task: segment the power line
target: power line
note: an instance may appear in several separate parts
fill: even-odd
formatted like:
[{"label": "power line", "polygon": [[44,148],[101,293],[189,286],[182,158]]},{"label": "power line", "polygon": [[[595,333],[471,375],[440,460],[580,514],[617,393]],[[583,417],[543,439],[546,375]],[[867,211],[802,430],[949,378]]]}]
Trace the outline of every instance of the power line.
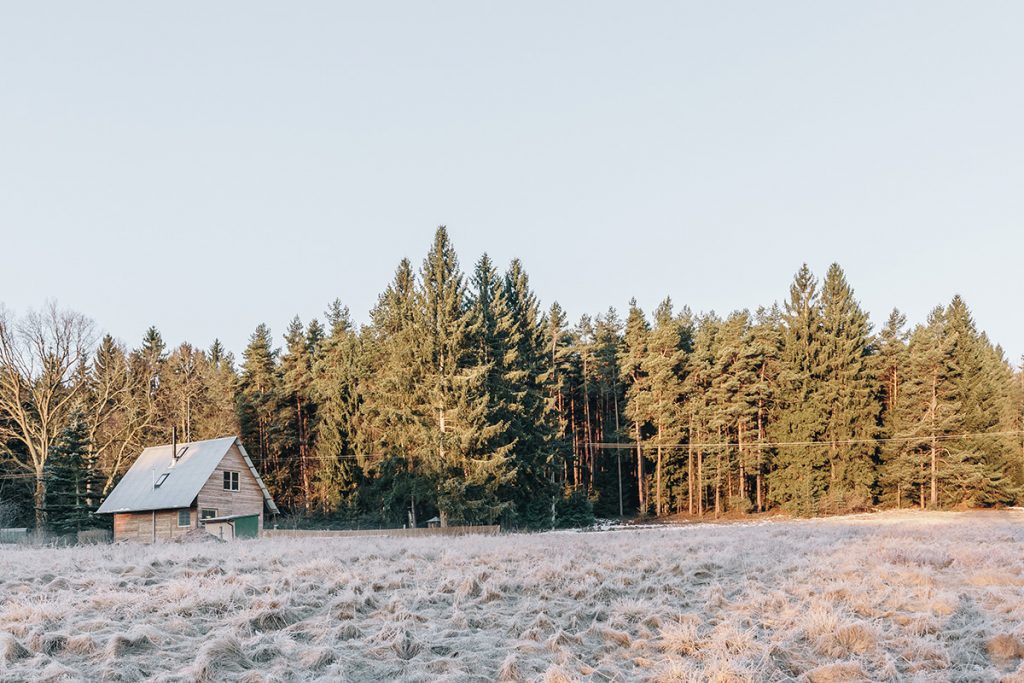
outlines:
[{"label": "power line", "polygon": [[[779,442],[757,441],[743,442],[686,442],[659,446],[650,442],[642,443],[640,447],[671,449],[679,449],[692,447],[705,448],[737,447],[744,446],[769,447],[804,446],[824,446],[851,445],[900,442],[911,442],[946,441],[972,438],[1006,436],[1016,436],[1024,434],[1024,429],[998,432],[980,432],[949,435],[898,437],[884,437],[861,439],[851,439],[831,441],[801,441]],[[587,445],[593,448],[613,450],[618,449],[636,449],[636,443],[619,443],[593,442]]]},{"label": "power line", "polygon": [[[912,437],[886,437],[830,441],[746,442],[688,442],[663,445],[662,449],[683,449],[691,447],[708,448],[717,448],[746,446],[768,448],[795,446],[829,446],[886,443],[928,442],[933,438],[929,436],[914,436]],[[935,441],[940,442],[972,438],[1024,435],[1024,429],[995,432],[978,432],[948,435],[935,435]],[[307,455],[304,460],[311,461],[319,460],[328,461],[351,459],[382,459],[390,457],[404,459],[404,455],[396,454],[372,453],[368,454],[344,454],[333,456]],[[584,445],[600,449],[615,450],[630,450],[636,448],[636,443],[593,442]],[[301,459],[296,455],[277,459],[283,461],[288,461]],[[658,448],[657,444],[642,443],[641,448]]]}]

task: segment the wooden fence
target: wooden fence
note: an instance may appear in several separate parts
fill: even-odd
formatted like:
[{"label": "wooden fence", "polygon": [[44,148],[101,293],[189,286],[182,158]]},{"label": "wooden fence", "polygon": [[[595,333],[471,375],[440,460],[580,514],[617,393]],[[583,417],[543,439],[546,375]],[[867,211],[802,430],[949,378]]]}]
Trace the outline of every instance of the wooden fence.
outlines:
[{"label": "wooden fence", "polygon": [[423,528],[363,529],[365,530],[316,530],[294,529],[271,529],[265,528],[261,534],[266,538],[325,538],[368,537],[380,536],[395,537],[459,536],[470,535],[497,535],[500,531],[500,525],[491,525],[487,526],[458,526]]}]

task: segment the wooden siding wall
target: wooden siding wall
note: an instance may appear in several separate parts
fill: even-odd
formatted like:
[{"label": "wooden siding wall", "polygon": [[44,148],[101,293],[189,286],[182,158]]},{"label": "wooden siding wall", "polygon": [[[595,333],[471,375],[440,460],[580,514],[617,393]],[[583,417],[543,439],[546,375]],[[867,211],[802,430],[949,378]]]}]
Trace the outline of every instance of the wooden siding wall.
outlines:
[{"label": "wooden siding wall", "polygon": [[[149,511],[131,513],[118,513],[114,515],[114,541],[126,540],[147,543],[153,541],[154,513]],[[164,510],[156,511],[156,540],[171,540],[186,533],[190,530],[197,527],[197,509],[192,507],[190,517],[190,527],[178,527],[178,510]]]},{"label": "wooden siding wall", "polygon": [[[262,532],[264,500],[262,492],[255,478],[235,445],[229,450],[198,495],[198,509],[215,509],[220,517],[232,515],[258,515],[258,528]],[[239,491],[231,491],[223,489],[223,475],[225,471],[239,472]]]}]

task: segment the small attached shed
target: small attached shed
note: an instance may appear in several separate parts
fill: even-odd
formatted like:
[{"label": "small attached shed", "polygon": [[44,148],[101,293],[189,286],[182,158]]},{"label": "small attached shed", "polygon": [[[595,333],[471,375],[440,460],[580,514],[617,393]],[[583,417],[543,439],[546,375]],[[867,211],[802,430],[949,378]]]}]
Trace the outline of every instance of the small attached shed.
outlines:
[{"label": "small attached shed", "polygon": [[243,445],[236,436],[218,439],[146,448],[96,512],[114,515],[114,540],[129,540],[148,542],[173,539],[206,524],[207,519],[218,525],[231,519],[231,538],[255,537],[263,531],[264,510],[276,515],[278,510]]}]

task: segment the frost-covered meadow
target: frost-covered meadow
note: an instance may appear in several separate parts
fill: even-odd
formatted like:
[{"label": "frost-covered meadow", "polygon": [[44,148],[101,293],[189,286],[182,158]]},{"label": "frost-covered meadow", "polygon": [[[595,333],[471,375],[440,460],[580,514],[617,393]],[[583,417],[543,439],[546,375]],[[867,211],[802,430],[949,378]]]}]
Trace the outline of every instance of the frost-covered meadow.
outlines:
[{"label": "frost-covered meadow", "polygon": [[499,681],[753,681],[1024,680],[1024,511],[978,513],[894,513],[833,519],[491,537],[429,538],[284,539],[220,544],[115,545],[64,549],[0,549],[0,680],[306,681],[310,680]]}]

